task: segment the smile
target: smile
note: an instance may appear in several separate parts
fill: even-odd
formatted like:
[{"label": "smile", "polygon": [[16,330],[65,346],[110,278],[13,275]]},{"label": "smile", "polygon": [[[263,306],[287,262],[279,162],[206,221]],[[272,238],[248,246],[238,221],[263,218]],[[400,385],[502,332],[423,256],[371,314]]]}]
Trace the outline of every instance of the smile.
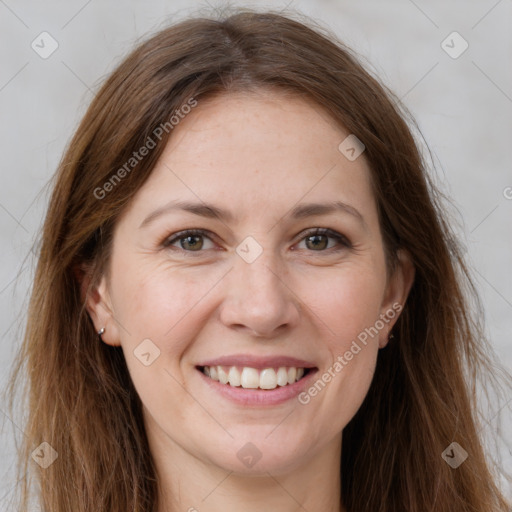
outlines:
[{"label": "smile", "polygon": [[246,389],[253,389],[272,390],[278,387],[284,387],[292,384],[302,379],[308,372],[310,368],[294,367],[286,367],[258,369],[250,367],[244,367],[242,368],[234,366],[229,367],[223,366],[204,366],[199,368],[204,374],[211,379],[232,387],[240,387]]}]

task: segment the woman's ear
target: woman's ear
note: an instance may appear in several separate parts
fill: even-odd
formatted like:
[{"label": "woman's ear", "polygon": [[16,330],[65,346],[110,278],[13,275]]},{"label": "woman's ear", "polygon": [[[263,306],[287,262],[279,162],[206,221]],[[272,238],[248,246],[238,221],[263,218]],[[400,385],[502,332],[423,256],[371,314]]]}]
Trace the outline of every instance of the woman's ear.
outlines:
[{"label": "woman's ear", "polygon": [[81,301],[85,304],[86,309],[94,325],[96,332],[103,328],[106,329],[101,336],[102,341],[107,344],[113,346],[120,346],[119,329],[115,318],[106,278],[103,274],[98,284],[92,284],[92,270],[90,266],[84,264],[75,266],[73,270],[75,278],[79,284]]},{"label": "woman's ear", "polygon": [[381,308],[381,313],[380,317],[384,322],[386,327],[379,332],[379,348],[385,347],[389,340],[389,335],[393,327],[402,311],[414,281],[415,273],[415,269],[409,252],[404,249],[397,250],[397,263],[393,275],[389,278]]}]

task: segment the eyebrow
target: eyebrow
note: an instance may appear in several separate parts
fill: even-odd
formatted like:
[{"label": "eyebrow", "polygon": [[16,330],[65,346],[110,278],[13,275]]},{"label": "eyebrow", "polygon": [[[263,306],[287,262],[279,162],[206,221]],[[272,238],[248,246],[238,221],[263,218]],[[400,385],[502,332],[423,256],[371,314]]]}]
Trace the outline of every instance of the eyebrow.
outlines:
[{"label": "eyebrow", "polygon": [[[162,215],[176,211],[185,211],[202,217],[216,219],[225,222],[232,222],[236,216],[229,211],[208,203],[199,203],[183,201],[173,201],[155,210],[146,217],[138,227],[141,228],[149,224]],[[367,225],[363,216],[357,209],[350,205],[340,201],[336,201],[328,203],[307,203],[295,206],[286,216],[290,216],[293,219],[301,219],[314,216],[325,215],[338,212],[344,212],[354,217],[367,229]]]}]

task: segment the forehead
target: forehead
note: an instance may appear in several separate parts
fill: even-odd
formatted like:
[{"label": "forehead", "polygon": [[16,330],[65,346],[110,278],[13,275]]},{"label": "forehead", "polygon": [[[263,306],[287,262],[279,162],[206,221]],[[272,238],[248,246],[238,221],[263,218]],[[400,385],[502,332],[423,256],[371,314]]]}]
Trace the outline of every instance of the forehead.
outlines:
[{"label": "forehead", "polygon": [[152,207],[174,200],[192,200],[218,204],[234,212],[239,222],[248,216],[284,213],[299,202],[325,202],[344,201],[359,209],[372,209],[373,200],[370,184],[370,171],[363,155],[352,162],[339,151],[339,145],[350,134],[312,101],[296,96],[265,91],[246,93],[226,94],[202,101],[174,127],[166,147],[150,177],[134,198],[134,208],[144,210],[150,202]]},{"label": "forehead", "polygon": [[286,156],[289,161],[306,158],[305,164],[317,160],[320,153],[337,159],[340,154],[337,146],[348,133],[328,116],[320,106],[305,97],[273,91],[261,90],[257,91],[220,95],[201,102],[175,127],[166,149],[166,153],[172,153],[175,161],[188,156],[201,157],[206,161],[213,152],[228,162],[235,158],[240,166],[241,155],[251,152],[252,158],[248,165],[254,161],[256,151],[259,161],[274,160]]}]

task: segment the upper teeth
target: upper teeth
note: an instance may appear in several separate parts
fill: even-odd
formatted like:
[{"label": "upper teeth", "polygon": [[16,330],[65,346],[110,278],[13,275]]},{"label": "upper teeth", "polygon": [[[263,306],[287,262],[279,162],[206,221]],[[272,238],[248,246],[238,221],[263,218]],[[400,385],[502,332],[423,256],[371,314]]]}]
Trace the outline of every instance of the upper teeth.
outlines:
[{"label": "upper teeth", "polygon": [[240,372],[238,367],[206,366],[203,369],[203,373],[216,381],[236,387],[249,388],[259,388],[268,390],[275,389],[278,385],[283,386],[294,383],[304,376],[304,368],[287,367],[279,367],[277,371],[273,368],[266,368],[261,371],[257,369],[249,367],[243,367]]}]

